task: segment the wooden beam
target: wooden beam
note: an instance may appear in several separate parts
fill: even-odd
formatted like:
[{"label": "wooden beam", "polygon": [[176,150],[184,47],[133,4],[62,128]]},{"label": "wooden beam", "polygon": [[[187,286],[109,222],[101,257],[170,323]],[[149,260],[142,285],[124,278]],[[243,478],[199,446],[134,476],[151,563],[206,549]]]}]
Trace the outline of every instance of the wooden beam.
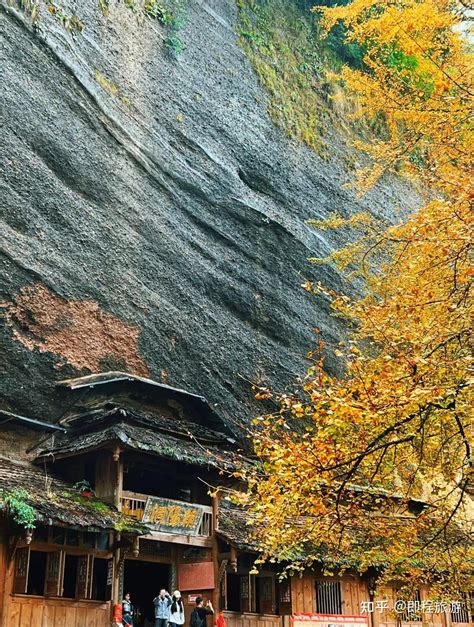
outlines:
[{"label": "wooden beam", "polygon": [[212,538],[206,538],[183,535],[159,532],[154,531],[145,536],[141,536],[145,539],[157,540],[162,542],[182,544],[186,545],[212,548],[213,544]]}]

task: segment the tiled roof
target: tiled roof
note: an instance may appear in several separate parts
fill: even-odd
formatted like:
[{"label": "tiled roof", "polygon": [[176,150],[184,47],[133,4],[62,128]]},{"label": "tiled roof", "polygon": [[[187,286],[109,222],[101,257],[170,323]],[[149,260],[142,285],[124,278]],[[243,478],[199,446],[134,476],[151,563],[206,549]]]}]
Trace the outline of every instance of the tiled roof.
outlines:
[{"label": "tiled roof", "polygon": [[76,432],[82,432],[89,431],[108,420],[119,419],[125,420],[153,428],[157,430],[179,436],[189,437],[190,435],[202,442],[224,443],[232,443],[236,441],[228,435],[192,421],[184,419],[182,416],[178,417],[173,416],[169,409],[158,408],[153,411],[146,411],[137,403],[133,404],[127,399],[111,399],[105,402],[91,405],[90,409],[79,414],[65,418],[61,421],[61,425],[72,429]]},{"label": "tiled roof", "polygon": [[57,458],[64,457],[99,448],[109,444],[116,443],[122,446],[194,465],[213,467],[220,469],[231,470],[236,467],[238,456],[230,451],[233,443],[226,435],[184,420],[174,420],[165,416],[151,415],[128,408],[107,406],[68,422],[70,429],[65,433],[51,435],[36,448],[37,459],[46,459],[50,456]]},{"label": "tiled roof", "polygon": [[17,462],[0,456],[0,510],[6,511],[7,507],[4,500],[5,496],[21,490],[26,492],[25,502],[34,508],[39,522],[66,524],[71,527],[82,528],[90,531],[111,530],[118,530],[136,534],[146,532],[146,528],[131,517],[122,514],[112,506],[92,497],[84,497],[68,483],[29,463]]},{"label": "tiled roof", "polygon": [[230,435],[234,434],[225,421],[217,413],[205,397],[139,376],[124,372],[116,371],[98,373],[78,378],[61,381],[56,384],[61,387],[65,387],[71,390],[87,390],[87,396],[98,394],[106,394],[109,398],[119,391],[145,395],[148,399],[177,400],[187,411],[200,417],[200,421],[224,431]]},{"label": "tiled roof", "polygon": [[219,509],[217,535],[230,544],[243,551],[258,552],[259,548],[257,539],[252,535],[252,528],[249,524],[249,518],[247,512],[242,508],[234,505],[225,500],[222,500]]},{"label": "tiled roof", "polygon": [[[222,499],[219,510],[217,535],[226,542],[241,551],[255,554],[262,552],[258,539],[260,534],[264,534],[265,530],[261,527],[259,528],[252,524],[252,516],[243,508],[235,505]],[[327,546],[322,544],[318,546],[308,543],[299,548],[301,552],[300,559],[304,561],[305,555],[310,554],[315,556],[320,566],[333,568],[339,567],[358,569],[360,565],[356,559],[349,554],[336,556],[330,552]],[[472,544],[472,535],[466,529],[456,528],[448,531],[453,545],[462,544],[466,546],[466,560],[470,561],[474,570],[474,562],[468,553],[468,549]],[[361,547],[367,542],[367,535],[362,531],[353,531],[354,539]],[[306,526],[308,517],[292,517],[287,520],[293,525]],[[423,567],[424,563],[422,558],[414,557],[412,563]],[[383,567],[383,562],[374,562],[371,566],[378,568]],[[427,540],[433,534],[429,530]],[[298,560],[297,554],[292,559]],[[426,565],[429,569],[433,565]]]}]

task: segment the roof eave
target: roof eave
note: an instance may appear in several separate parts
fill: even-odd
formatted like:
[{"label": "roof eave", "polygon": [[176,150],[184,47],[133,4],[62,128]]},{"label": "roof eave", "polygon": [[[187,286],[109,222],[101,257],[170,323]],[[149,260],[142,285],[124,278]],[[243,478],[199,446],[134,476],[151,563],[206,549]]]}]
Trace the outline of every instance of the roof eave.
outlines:
[{"label": "roof eave", "polygon": [[220,539],[224,541],[230,546],[240,551],[258,554],[259,552],[258,548],[250,545],[244,542],[239,542],[229,536],[222,530],[216,529],[216,534]]},{"label": "roof eave", "polygon": [[50,423],[16,414],[5,410],[0,409],[0,416],[6,417],[6,422],[12,421],[13,422],[19,422],[28,428],[35,430],[58,432],[57,431],[65,432],[68,430],[61,426],[54,423]]},{"label": "roof eave", "polygon": [[94,387],[98,385],[103,385],[123,381],[137,381],[154,387],[172,392],[196,399],[208,404],[207,400],[204,396],[195,394],[188,391],[163,384],[144,377],[120,371],[109,371],[109,372],[87,375],[82,377],[63,380],[56,382],[57,386],[67,387],[72,390],[79,389],[86,387]]}]

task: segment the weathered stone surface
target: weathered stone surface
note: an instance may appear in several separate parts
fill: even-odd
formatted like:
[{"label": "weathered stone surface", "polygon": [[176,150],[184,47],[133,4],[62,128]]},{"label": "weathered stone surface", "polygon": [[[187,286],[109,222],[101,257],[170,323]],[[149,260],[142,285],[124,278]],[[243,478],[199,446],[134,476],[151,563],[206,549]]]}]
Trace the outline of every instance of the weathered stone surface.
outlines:
[{"label": "weathered stone surface", "polygon": [[[94,0],[62,2],[65,14],[77,13],[86,28],[73,38],[52,15],[44,14],[36,34],[21,13],[0,0],[2,101],[1,152],[2,261],[1,286],[3,310],[1,384],[2,404],[11,410],[55,421],[65,409],[52,386],[55,380],[102,369],[126,368],[205,395],[229,420],[244,420],[256,412],[247,380],[261,380],[282,388],[305,370],[304,354],[312,347],[313,327],[320,327],[327,342],[335,342],[341,333],[323,301],[309,296],[299,285],[310,277],[337,289],[341,278],[331,269],[308,266],[307,256],[326,254],[339,243],[336,236],[322,236],[304,224],[305,218],[360,208],[352,193],[342,186],[351,176],[344,167],[345,144],[333,137],[330,161],[288,140],[266,115],[266,97],[237,41],[235,4],[232,0],[190,1],[189,20],[181,36],[187,47],[177,60],[170,59],[164,49],[164,27],[149,19],[140,24],[123,3],[111,1],[111,14],[104,18]],[[362,203],[388,215],[408,192],[400,181],[386,180]]]}]

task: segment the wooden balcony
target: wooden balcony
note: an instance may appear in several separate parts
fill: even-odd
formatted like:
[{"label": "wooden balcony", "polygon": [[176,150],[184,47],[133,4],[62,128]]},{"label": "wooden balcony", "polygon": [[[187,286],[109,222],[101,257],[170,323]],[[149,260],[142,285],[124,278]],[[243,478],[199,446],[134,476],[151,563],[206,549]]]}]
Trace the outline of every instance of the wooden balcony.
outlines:
[{"label": "wooden balcony", "polygon": [[151,534],[155,536],[168,534],[172,536],[185,536],[189,537],[188,543],[195,544],[191,539],[209,540],[212,536],[212,507],[168,499],[161,499],[157,497],[123,490],[121,500],[121,511],[127,514],[157,530]]},{"label": "wooden balcony", "polygon": [[140,521],[143,519],[146,504],[148,497],[145,495],[133,492],[123,491],[121,501],[121,510],[123,513],[133,517]]}]

